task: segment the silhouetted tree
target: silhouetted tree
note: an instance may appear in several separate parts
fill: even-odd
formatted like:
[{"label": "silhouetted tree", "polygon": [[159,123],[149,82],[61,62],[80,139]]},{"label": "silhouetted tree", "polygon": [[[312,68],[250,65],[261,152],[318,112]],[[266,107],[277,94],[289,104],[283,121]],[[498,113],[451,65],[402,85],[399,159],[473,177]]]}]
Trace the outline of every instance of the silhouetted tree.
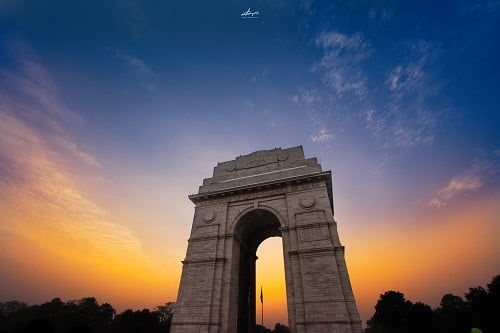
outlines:
[{"label": "silhouetted tree", "polygon": [[493,277],[492,282],[487,285],[487,290],[480,286],[472,288],[469,288],[469,292],[464,295],[468,302],[469,318],[471,326],[479,328],[485,332],[496,332],[500,331],[500,323],[498,319],[498,315],[500,312],[500,275]]},{"label": "silhouetted tree", "polygon": [[466,333],[470,332],[468,321],[468,306],[461,297],[451,294],[447,294],[442,297],[439,307],[435,311],[437,317],[436,320],[436,326],[440,332],[447,333],[462,332]]},{"label": "silhouetted tree", "polygon": [[[489,317],[493,322],[491,328],[492,329],[500,332],[500,323],[497,318],[500,311],[500,275],[498,275],[493,278],[491,283],[487,284],[488,293],[490,310],[489,313]],[[496,322],[496,327],[495,325]]]},{"label": "silhouetted tree", "polygon": [[151,312],[147,309],[143,309],[142,311],[137,311],[127,310],[120,314],[116,316],[111,327],[112,327],[112,332],[121,333],[153,333],[160,332],[160,321],[157,314]]},{"label": "silhouetted tree", "polygon": [[406,300],[403,293],[396,291],[388,291],[381,295],[375,307],[375,313],[367,323],[368,325],[368,332],[373,333],[385,332],[394,333],[405,332],[407,321],[407,317],[411,307],[412,303]]},{"label": "silhouetted tree", "polygon": [[469,288],[469,292],[465,294],[465,298],[467,299],[468,303],[468,314],[469,322],[473,327],[477,327],[483,329],[487,326],[489,307],[489,303],[488,294],[486,290],[479,286],[474,288]]},{"label": "silhouetted tree", "polygon": [[38,318],[29,322],[27,326],[19,332],[26,333],[52,333],[54,332],[54,328],[46,318]]},{"label": "silhouetted tree", "polygon": [[26,303],[13,300],[15,301],[0,303],[0,331],[9,332],[20,331],[21,329],[26,328],[27,324],[38,318],[37,317],[36,310],[38,306],[29,307]]},{"label": "silhouetted tree", "polygon": [[478,328],[485,332],[500,332],[500,322],[497,317],[500,312],[500,274],[493,278],[491,283],[487,285],[487,290],[480,286],[469,288],[469,292],[465,293],[465,300],[452,294],[447,294],[442,297],[439,307],[433,311],[428,305],[418,302],[414,304],[404,298],[402,293],[394,291],[389,291],[380,296],[375,307],[375,313],[368,322],[366,332],[371,333],[404,333],[429,332],[452,333],[470,333],[472,328]]},{"label": "silhouetted tree", "polygon": [[66,303],[62,302],[60,298],[54,298],[49,302],[43,303],[39,308],[38,315],[49,320],[52,324],[54,328],[55,332],[63,332],[68,330],[74,324],[74,316],[70,313],[68,305]]},{"label": "silhouetted tree", "polygon": [[14,301],[9,301],[2,303],[0,303],[0,315],[3,317],[7,317],[23,309],[27,309],[27,305],[26,303],[13,300]]},{"label": "silhouetted tree", "polygon": [[165,303],[165,305],[157,306],[155,311],[154,312],[154,313],[157,317],[159,319],[161,332],[169,332],[170,328],[170,326],[174,311],[175,307],[175,302],[167,302],[169,303]]},{"label": "silhouetted tree", "polygon": [[272,333],[289,333],[290,331],[288,327],[288,326],[280,324],[281,323],[276,323],[275,326],[274,331],[273,329]]},{"label": "silhouetted tree", "polygon": [[116,310],[108,303],[100,304],[99,311],[101,315],[101,323],[107,328],[110,326],[113,320],[116,313]]},{"label": "silhouetted tree", "polygon": [[67,329],[66,333],[94,333],[94,330],[87,325],[83,324],[79,324],[72,326],[68,331]]},{"label": "silhouetted tree", "polygon": [[421,302],[418,302],[413,304],[409,303],[411,304],[407,314],[406,327],[406,332],[413,333],[428,332],[432,332],[433,330],[434,313],[430,306]]},{"label": "silhouetted tree", "polygon": [[255,333],[272,333],[271,330],[265,327],[263,329],[263,326],[256,324],[255,329]]},{"label": "silhouetted tree", "polygon": [[110,331],[110,326],[112,322],[115,312],[111,305],[106,303],[99,305],[94,297],[89,297],[76,301],[72,300],[64,303],[57,297],[52,300],[41,305],[28,306],[24,303],[13,301],[4,303],[0,303],[0,332],[43,332],[48,331],[53,332],[70,333],[106,333]]}]

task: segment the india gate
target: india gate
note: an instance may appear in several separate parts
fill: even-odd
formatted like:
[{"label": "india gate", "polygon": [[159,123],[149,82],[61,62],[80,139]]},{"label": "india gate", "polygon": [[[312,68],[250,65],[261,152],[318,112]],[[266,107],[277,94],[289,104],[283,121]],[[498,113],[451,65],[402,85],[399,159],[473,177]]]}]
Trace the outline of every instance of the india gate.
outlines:
[{"label": "india gate", "polygon": [[214,332],[254,332],[256,319],[255,302],[255,277],[256,251],[260,243],[270,237],[278,236],[282,238],[289,325],[291,331],[296,333],[327,332],[358,333],[362,332],[361,322],[354,298],[344,257],[344,248],[340,242],[334,217],[331,171],[323,171],[315,158],[305,158],[303,148],[299,147],[258,151],[229,161],[218,163],[211,178],[204,179],[197,194],[188,196],[195,205],[193,222],[186,255],[171,329],[173,333]]}]

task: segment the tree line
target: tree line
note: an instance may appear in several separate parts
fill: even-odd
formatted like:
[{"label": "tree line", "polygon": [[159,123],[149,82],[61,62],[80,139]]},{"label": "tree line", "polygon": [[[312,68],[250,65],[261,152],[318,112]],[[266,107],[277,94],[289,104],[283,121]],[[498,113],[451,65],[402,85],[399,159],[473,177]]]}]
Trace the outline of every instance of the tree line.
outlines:
[{"label": "tree line", "polygon": [[92,296],[78,300],[72,300],[64,302],[59,298],[55,298],[49,302],[38,305],[28,306],[25,302],[11,301],[0,303],[0,333],[81,333],[162,333],[169,332],[174,306],[172,302],[159,306],[153,311],[146,309],[136,311],[128,310],[116,315],[116,310],[108,303],[100,304]]},{"label": "tree line", "polygon": [[440,304],[435,310],[428,305],[420,302],[413,303],[405,298],[403,293],[396,291],[388,291],[381,295],[375,306],[375,313],[367,323],[366,333],[400,333],[435,332],[443,333],[500,332],[500,275],[496,275],[488,285],[486,289],[480,286],[469,288],[468,292],[464,294],[464,298],[451,294],[447,294],[442,297]]}]

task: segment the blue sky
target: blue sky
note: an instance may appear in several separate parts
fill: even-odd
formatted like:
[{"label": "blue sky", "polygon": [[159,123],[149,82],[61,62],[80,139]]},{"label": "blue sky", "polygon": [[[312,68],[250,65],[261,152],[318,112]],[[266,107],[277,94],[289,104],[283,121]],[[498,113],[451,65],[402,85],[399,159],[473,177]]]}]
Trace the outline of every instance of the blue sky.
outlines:
[{"label": "blue sky", "polygon": [[[160,292],[151,286],[151,298],[114,298],[97,289],[81,289],[108,297],[123,307],[151,306],[174,299],[194,208],[186,196],[196,192],[203,178],[209,177],[215,164],[256,150],[303,145],[307,157],[317,157],[325,170],[333,170],[335,204],[340,236],[347,248],[347,260],[354,268],[350,274],[363,318],[368,319],[377,296],[388,288],[398,288],[435,306],[448,287],[459,294],[471,285],[487,283],[499,265],[499,248],[488,240],[498,231],[500,154],[499,67],[500,1],[452,1],[403,3],[395,1],[235,1],[228,3],[197,1],[168,2],[162,1],[3,1],[0,5],[0,179],[3,217],[0,235],[7,247],[23,238],[27,255],[35,241],[19,230],[33,230],[36,215],[69,238],[60,248],[115,229],[116,236],[95,242],[111,242],[119,249],[127,249],[150,261],[166,299],[152,297]],[[454,225],[464,229],[470,222],[478,230],[453,236],[481,246],[469,259],[478,263],[452,283],[442,278],[428,293],[415,286],[428,282],[435,266],[421,268],[429,273],[415,280],[416,271],[392,281],[392,286],[367,282],[378,270],[366,266],[366,251],[418,235],[429,240],[428,230],[437,227],[445,244]],[[45,292],[19,284],[13,279],[4,282],[6,297],[38,302],[57,296],[79,297],[78,287]],[[27,276],[28,268],[7,251],[1,259],[13,273]],[[70,228],[64,217],[71,216],[89,227],[84,230]],[[243,19],[240,15],[249,8],[259,12],[257,19]],[[435,260],[451,270],[465,268],[457,263],[454,267],[438,255]],[[386,269],[400,270],[406,259],[402,259]],[[65,267],[61,259],[53,258],[53,267]],[[447,248],[459,254],[460,243]],[[413,260],[424,260],[408,248]],[[49,254],[51,245],[38,245]],[[104,278],[95,285],[107,285]]]}]

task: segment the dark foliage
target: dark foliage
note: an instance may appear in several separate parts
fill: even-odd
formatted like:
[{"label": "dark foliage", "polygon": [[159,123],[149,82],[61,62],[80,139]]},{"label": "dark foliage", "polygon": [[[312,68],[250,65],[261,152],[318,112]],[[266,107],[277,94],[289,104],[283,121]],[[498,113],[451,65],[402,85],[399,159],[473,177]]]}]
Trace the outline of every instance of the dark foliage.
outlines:
[{"label": "dark foliage", "polygon": [[159,307],[154,311],[147,310],[137,311],[128,310],[115,316],[116,311],[109,303],[99,304],[93,296],[79,300],[74,300],[64,303],[58,297],[44,304],[29,306],[25,303],[14,301],[0,303],[0,333],[103,333],[112,333],[116,332],[125,333],[147,333],[167,333],[169,329],[175,303],[168,303]]},{"label": "dark foliage", "polygon": [[271,330],[258,324],[256,324],[255,331],[255,333],[271,333]]},{"label": "dark foliage", "polygon": [[274,331],[273,329],[272,333],[288,333],[290,332],[289,328],[285,325],[279,324],[281,323],[276,323],[275,326]]},{"label": "dark foliage", "polygon": [[439,307],[433,310],[427,305],[419,302],[413,303],[405,298],[402,293],[395,291],[388,291],[380,296],[375,307],[375,313],[367,323],[366,333],[405,333],[428,332],[451,333],[470,333],[472,328],[480,328],[484,333],[495,332],[500,332],[500,322],[497,318],[500,311],[500,274],[493,278],[491,283],[487,285],[487,290],[482,287],[469,288],[469,292],[465,294],[465,300],[452,294],[447,294],[442,297]]},{"label": "dark foliage", "polygon": [[289,328],[285,325],[279,324],[281,323],[276,323],[273,331],[267,328],[257,324],[255,329],[255,333],[288,333],[290,332]]}]

